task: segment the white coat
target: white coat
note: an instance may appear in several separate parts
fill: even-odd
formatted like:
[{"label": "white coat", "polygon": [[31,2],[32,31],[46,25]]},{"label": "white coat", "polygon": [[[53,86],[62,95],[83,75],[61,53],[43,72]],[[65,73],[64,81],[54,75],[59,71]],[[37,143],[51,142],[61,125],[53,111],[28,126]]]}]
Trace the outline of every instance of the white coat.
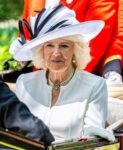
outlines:
[{"label": "white coat", "polygon": [[22,75],[18,78],[17,83],[17,88],[16,92],[19,99],[26,104],[32,113],[40,119],[42,119],[45,123],[50,129],[56,140],[59,139],[77,138],[82,137],[84,129],[84,128],[91,127],[95,127],[102,128],[105,126],[105,122],[107,118],[107,90],[106,85],[104,79],[95,75],[88,73],[84,71],[76,70],[74,75],[67,85],[63,86],[61,86],[60,93],[60,94],[56,103],[55,106],[51,107],[52,86],[51,88],[51,86],[47,84],[46,75],[46,70],[42,70],[38,71]]}]

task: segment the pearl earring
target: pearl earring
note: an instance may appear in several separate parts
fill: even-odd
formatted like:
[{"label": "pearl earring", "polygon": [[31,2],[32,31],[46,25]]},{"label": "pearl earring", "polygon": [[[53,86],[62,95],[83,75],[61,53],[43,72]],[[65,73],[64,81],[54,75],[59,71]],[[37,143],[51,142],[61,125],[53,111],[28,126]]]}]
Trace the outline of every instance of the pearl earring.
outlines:
[{"label": "pearl earring", "polygon": [[75,63],[76,63],[76,62],[75,58],[72,62]]},{"label": "pearl earring", "polygon": [[75,54],[74,56],[73,54],[72,63],[74,63],[75,65],[76,61]]}]

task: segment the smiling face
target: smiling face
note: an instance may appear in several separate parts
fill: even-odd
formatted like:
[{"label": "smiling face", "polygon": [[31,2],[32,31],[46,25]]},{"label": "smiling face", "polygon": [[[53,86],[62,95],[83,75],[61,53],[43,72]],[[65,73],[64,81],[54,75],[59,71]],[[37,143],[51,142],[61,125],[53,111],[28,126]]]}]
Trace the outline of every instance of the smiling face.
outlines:
[{"label": "smiling face", "polygon": [[43,53],[44,61],[47,66],[48,69],[52,71],[57,71],[66,70],[70,68],[68,67],[72,67],[72,60],[74,53],[73,49],[74,47],[74,43],[70,41],[65,39],[60,38],[58,39],[52,40],[45,43],[44,42],[43,49]]}]

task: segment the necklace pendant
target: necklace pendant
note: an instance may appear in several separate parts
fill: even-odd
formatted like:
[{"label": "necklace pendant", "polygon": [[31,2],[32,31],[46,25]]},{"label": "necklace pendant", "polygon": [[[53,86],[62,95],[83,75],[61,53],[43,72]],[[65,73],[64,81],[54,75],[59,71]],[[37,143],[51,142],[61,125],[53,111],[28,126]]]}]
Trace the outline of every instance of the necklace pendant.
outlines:
[{"label": "necklace pendant", "polygon": [[57,83],[57,82],[53,85],[53,89],[57,91],[60,91],[60,83]]}]

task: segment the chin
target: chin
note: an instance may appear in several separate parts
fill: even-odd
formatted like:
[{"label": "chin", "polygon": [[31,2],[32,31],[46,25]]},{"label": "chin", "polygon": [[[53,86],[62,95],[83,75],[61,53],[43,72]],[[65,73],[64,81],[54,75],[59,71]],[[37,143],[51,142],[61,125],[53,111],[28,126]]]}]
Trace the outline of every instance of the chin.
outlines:
[{"label": "chin", "polygon": [[50,68],[51,71],[58,72],[63,72],[67,69],[66,68],[62,68],[58,67],[60,68]]}]

